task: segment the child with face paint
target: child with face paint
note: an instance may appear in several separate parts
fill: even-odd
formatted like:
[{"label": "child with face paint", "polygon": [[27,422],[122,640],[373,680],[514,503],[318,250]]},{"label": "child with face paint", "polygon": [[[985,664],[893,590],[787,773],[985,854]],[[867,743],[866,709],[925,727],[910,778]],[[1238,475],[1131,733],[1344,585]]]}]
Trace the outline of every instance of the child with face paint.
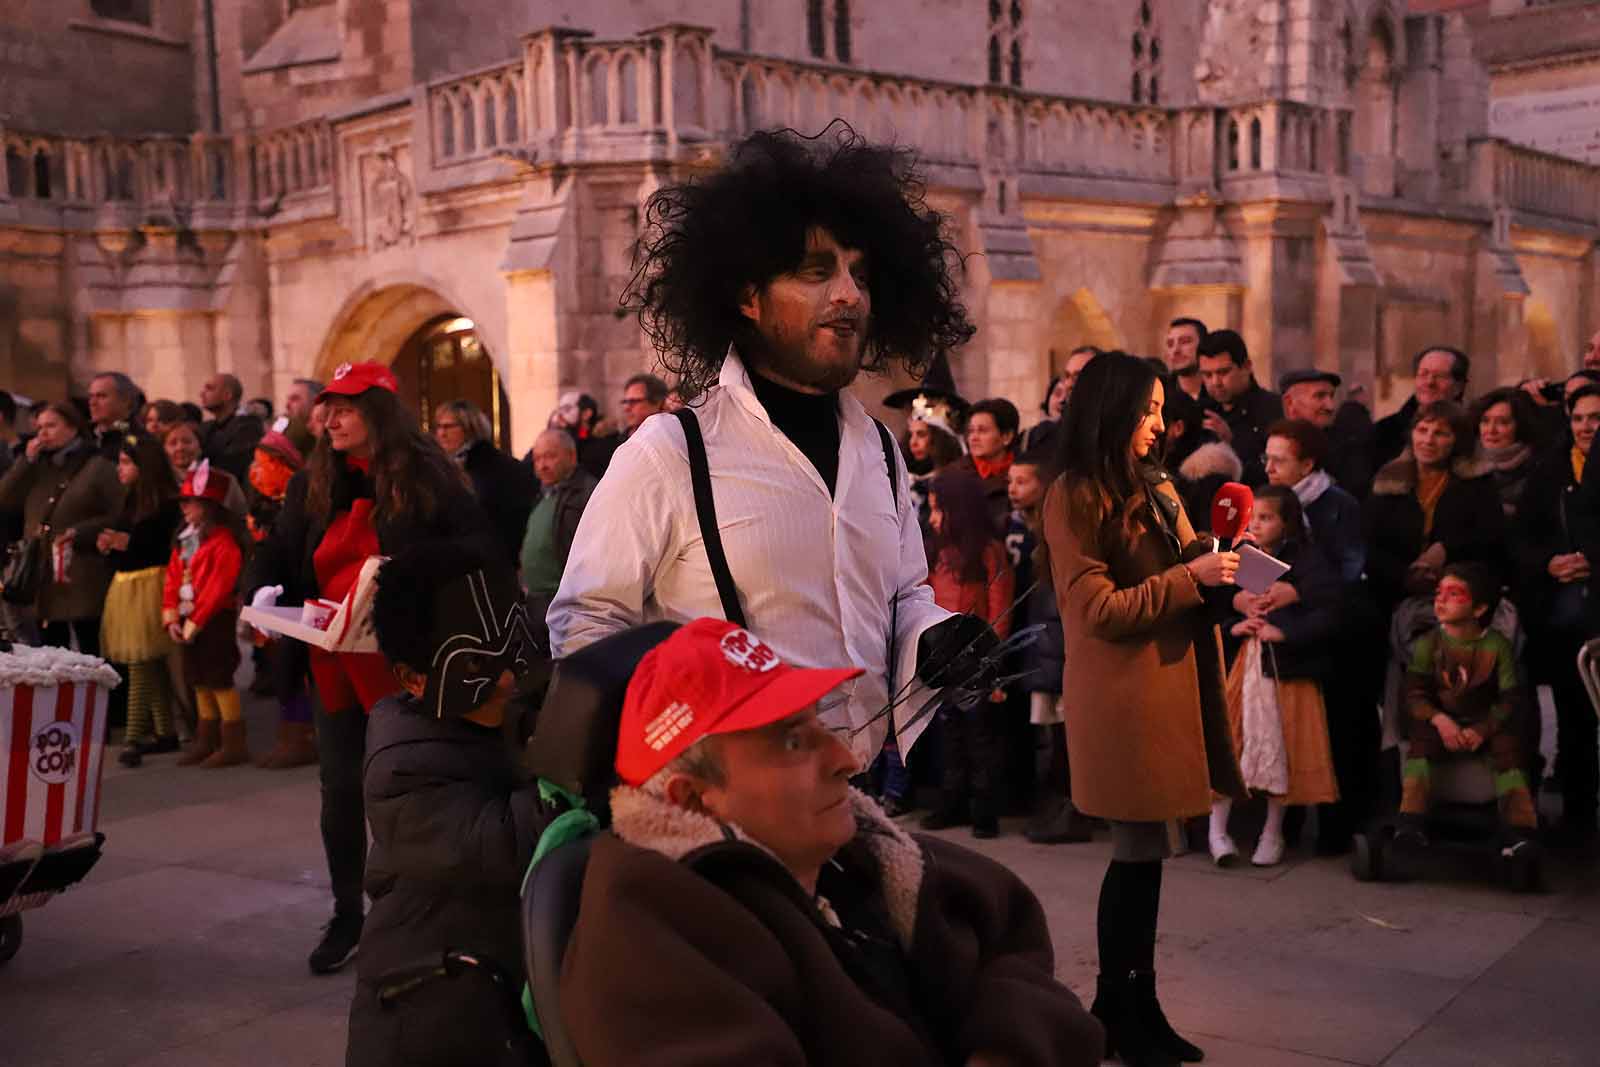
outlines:
[{"label": "child with face paint", "polygon": [[502,732],[515,686],[528,667],[533,650],[516,575],[485,543],[438,541],[419,543],[387,560],[378,571],[372,618],[380,650],[393,667],[403,691],[378,702],[370,712],[363,786],[372,839],[364,885],[372,901],[359,944],[357,991],[351,1009],[347,1065],[389,1064],[402,1039],[408,1064],[511,1063],[500,1002],[474,979],[437,983],[410,994],[397,1012],[380,1007],[377,995],[381,975],[447,949],[470,951],[494,961],[512,975],[521,972],[519,909],[520,883],[541,834],[556,814],[540,798],[536,782],[525,781]]}]

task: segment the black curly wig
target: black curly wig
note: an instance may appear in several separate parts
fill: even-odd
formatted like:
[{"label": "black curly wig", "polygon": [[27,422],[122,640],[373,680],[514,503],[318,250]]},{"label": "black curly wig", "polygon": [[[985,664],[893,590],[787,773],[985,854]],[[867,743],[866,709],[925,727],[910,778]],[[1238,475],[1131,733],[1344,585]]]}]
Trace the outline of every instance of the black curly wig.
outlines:
[{"label": "black curly wig", "polygon": [[825,228],[843,246],[863,252],[870,272],[871,319],[862,350],[862,370],[881,371],[898,359],[912,378],[919,380],[936,351],[957,349],[976,332],[959,297],[960,254],[945,234],[944,217],[925,203],[925,188],[909,151],[866,142],[840,120],[812,139],[791,130],[757,132],[732,147],[727,165],[710,175],[657,191],[646,204],[644,231],[635,249],[636,274],[621,299],[623,309],[634,312],[686,400],[715,382],[729,344],[753,337],[754,327],[738,310],[747,286],[758,290],[801,263],[810,229]]}]

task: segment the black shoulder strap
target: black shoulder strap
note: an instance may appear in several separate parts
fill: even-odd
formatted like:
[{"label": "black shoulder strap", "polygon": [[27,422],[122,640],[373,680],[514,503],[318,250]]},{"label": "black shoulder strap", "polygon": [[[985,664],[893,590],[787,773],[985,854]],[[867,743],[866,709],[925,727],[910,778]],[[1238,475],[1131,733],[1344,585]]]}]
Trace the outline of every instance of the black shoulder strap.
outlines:
[{"label": "black shoulder strap", "polygon": [[897,514],[899,509],[898,488],[898,470],[895,458],[897,447],[893,437],[888,428],[880,421],[873,417],[873,422],[877,429],[883,450],[891,491],[891,495]]},{"label": "black shoulder strap", "polygon": [[684,431],[697,517],[708,560],[726,619],[741,627],[748,627],[739,599],[738,590],[730,571],[718,528],[707,453],[696,415],[689,407],[683,407],[674,412]]}]

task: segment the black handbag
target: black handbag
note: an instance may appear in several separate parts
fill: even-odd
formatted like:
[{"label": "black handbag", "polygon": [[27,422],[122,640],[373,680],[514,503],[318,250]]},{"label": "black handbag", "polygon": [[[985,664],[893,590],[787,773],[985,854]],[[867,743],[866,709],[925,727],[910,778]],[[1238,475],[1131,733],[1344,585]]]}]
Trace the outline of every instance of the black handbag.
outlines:
[{"label": "black handbag", "polygon": [[65,477],[48,503],[37,532],[14,543],[10,547],[3,571],[0,571],[0,599],[13,605],[30,606],[35,603],[49,565],[50,535],[49,520],[57,503],[76,472],[74,470]]}]

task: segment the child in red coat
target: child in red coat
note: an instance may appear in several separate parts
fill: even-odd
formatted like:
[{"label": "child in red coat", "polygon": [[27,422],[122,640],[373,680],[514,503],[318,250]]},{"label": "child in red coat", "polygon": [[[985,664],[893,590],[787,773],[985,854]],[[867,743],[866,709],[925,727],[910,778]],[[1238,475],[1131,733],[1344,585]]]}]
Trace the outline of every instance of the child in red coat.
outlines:
[{"label": "child in red coat", "polygon": [[244,720],[234,678],[241,659],[235,635],[239,609],[237,591],[243,560],[241,548],[223,504],[234,482],[230,475],[203,462],[187,478],[180,494],[180,506],[186,523],[169,560],[163,594],[163,621],[182,648],[184,674],[194,687],[199,722],[195,738],[178,759],[178,764],[225,768],[248,760]]}]

